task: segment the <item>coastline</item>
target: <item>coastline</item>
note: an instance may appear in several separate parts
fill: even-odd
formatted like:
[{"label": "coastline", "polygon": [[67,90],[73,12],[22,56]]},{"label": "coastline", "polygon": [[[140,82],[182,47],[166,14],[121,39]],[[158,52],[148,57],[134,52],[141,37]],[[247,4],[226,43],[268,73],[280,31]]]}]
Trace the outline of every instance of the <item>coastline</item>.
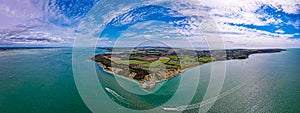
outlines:
[{"label": "coastline", "polygon": [[104,65],[98,62],[95,63],[100,67],[101,67],[102,70],[107,73],[112,75],[113,76],[121,77],[122,78],[128,80],[132,82],[134,82],[138,84],[140,85],[138,86],[143,86],[140,84],[142,83],[137,80],[131,78],[116,74],[113,72],[104,68],[103,66]]},{"label": "coastline", "polygon": [[0,52],[8,52],[13,50],[0,50]]},{"label": "coastline", "polygon": [[[216,57],[212,60],[202,60],[196,61],[199,63],[188,62],[184,64],[179,64],[179,68],[163,69],[153,73],[143,73],[145,69],[139,67],[137,68],[132,66],[136,66],[132,64],[130,69],[125,69],[127,67],[126,65],[114,67],[111,63],[113,62],[115,64],[111,58],[110,60],[110,56],[106,54],[106,56],[101,54],[99,54],[94,57],[90,58],[91,60],[96,62],[104,71],[115,76],[120,76],[134,81],[139,83],[142,87],[143,88],[148,89],[153,88],[157,85],[155,84],[161,83],[168,80],[180,75],[181,74],[192,68],[193,68],[207,64],[213,62],[222,61],[237,60],[241,60],[248,59],[250,55],[265,53],[275,53],[283,51],[287,51],[283,49],[266,49],[262,50],[227,50],[225,51],[229,52],[225,58],[223,57]],[[137,73],[141,74],[137,76],[143,76],[143,78],[142,79],[136,78],[137,74]],[[236,55],[236,51],[239,53],[237,54]],[[131,68],[134,69],[132,72]],[[186,65],[188,64],[187,63],[192,63],[190,64]],[[140,69],[142,70],[137,70]]]},{"label": "coastline", "polygon": [[[153,87],[147,88],[143,86],[143,84],[144,82],[133,79],[134,78],[127,77],[120,75],[117,74],[110,70],[106,69],[104,65],[102,63],[98,62],[95,63],[100,66],[103,70],[103,71],[112,75],[115,76],[121,77],[134,82],[139,83],[139,84],[142,88],[147,89],[155,88],[156,84],[158,84],[164,82],[165,82],[175,77],[179,76],[190,69],[195,68],[199,66],[201,66],[205,64],[209,64],[210,63],[215,62],[217,61],[212,61],[210,62],[202,63],[198,65],[196,65],[182,69],[178,74],[172,75],[172,77],[170,78],[161,80],[157,82],[154,82],[155,84]],[[92,57],[91,60],[93,60],[94,61]],[[225,61],[227,60],[223,60],[221,61]],[[244,59],[239,59],[242,60]]]},{"label": "coastline", "polygon": [[104,68],[104,65],[99,62],[96,62],[96,64],[100,66],[103,70],[105,72],[110,74],[114,76],[118,76],[126,79],[132,81],[139,83],[140,83],[140,82],[134,79],[120,75],[116,74],[113,72]]}]

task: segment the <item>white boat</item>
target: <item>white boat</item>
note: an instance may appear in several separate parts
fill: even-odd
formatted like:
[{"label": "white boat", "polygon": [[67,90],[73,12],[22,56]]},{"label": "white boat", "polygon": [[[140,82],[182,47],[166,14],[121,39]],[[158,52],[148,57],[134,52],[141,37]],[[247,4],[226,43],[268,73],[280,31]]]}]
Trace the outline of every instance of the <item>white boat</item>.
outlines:
[{"label": "white boat", "polygon": [[170,111],[180,111],[180,110],[176,108],[172,108],[164,107],[163,110]]}]

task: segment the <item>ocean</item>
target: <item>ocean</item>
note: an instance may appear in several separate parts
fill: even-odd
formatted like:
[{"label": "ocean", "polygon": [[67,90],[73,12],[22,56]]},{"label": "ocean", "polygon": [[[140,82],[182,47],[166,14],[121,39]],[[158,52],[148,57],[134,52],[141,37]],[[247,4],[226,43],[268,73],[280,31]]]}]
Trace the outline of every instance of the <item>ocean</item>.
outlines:
[{"label": "ocean", "polygon": [[[124,113],[141,112],[180,112],[195,113],[201,110],[208,110],[209,113],[221,112],[228,113],[260,112],[281,113],[299,113],[300,99],[300,72],[299,68],[300,64],[300,49],[291,49],[278,53],[255,54],[244,60],[232,60],[209,63],[190,69],[178,76],[157,85],[156,88],[146,90],[141,88],[138,82],[104,72],[101,67],[89,59],[93,55],[90,51],[80,50],[82,51],[72,51],[72,48],[56,48],[20,49],[20,48],[12,51],[0,52],[0,113],[35,112],[53,113],[54,112],[90,112],[113,113],[120,112]],[[210,82],[215,82],[211,78],[212,65],[220,65],[226,63],[226,71],[223,85],[220,95],[217,97],[215,102],[211,99],[202,99],[207,93],[207,88]],[[84,55],[75,57],[81,59],[77,65],[74,61],[74,52]],[[106,51],[97,49],[96,53],[102,53]],[[163,109],[166,108],[171,108],[176,111],[168,111]]]}]

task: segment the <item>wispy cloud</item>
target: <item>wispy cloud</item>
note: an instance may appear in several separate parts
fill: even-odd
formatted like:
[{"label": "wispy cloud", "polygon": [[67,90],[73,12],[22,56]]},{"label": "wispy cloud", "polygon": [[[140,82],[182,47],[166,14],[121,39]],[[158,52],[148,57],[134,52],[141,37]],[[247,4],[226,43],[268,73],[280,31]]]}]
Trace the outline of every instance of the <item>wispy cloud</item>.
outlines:
[{"label": "wispy cloud", "polygon": [[[89,22],[96,28],[86,27],[83,31],[76,31],[78,26],[82,20],[98,0],[75,2],[70,1],[66,2],[62,1],[39,1],[25,0],[18,2],[12,0],[10,1],[0,1],[0,45],[20,45],[32,44],[67,45],[71,46],[76,36],[76,32],[86,34],[87,43],[89,42],[98,41],[98,45],[106,46],[110,46],[121,43],[108,36],[118,34],[119,38],[123,38],[127,40],[137,41],[154,40],[171,43],[175,46],[182,46],[182,43],[187,41],[195,46],[207,46],[206,38],[212,38],[206,36],[220,36],[226,47],[230,48],[237,47],[242,47],[247,48],[254,47],[300,47],[300,37],[299,33],[300,29],[300,14],[300,4],[299,0],[245,0],[214,0],[216,1],[204,0],[179,1],[169,5],[173,12],[160,12],[167,17],[163,20],[155,16],[136,15],[129,13],[130,9],[129,4],[124,7],[113,7],[116,9],[108,12],[107,16],[103,14],[103,7],[98,7],[93,10],[99,14],[92,18],[102,18],[101,21],[93,21]],[[127,25],[125,30],[121,32],[116,32],[108,27],[109,35],[96,39],[102,33],[97,27],[100,25],[111,22],[111,26],[118,26]],[[145,11],[151,14],[151,7]],[[143,14],[143,9],[135,12]],[[150,17],[155,19],[147,20]],[[121,30],[116,27],[115,30]],[[162,6],[158,8],[164,9]],[[119,18],[114,20],[114,17]],[[187,4],[192,2],[194,4]],[[146,20],[139,20],[141,18]]]},{"label": "wispy cloud", "polygon": [[14,29],[16,30],[9,31],[5,31],[5,33],[0,33],[0,45],[11,44],[50,44],[61,43],[66,42],[62,38],[54,36],[50,33],[40,32],[32,32],[22,29]]},{"label": "wispy cloud", "polygon": [[[138,23],[130,27],[120,38],[132,38],[132,40],[138,39],[142,40],[144,35],[151,34],[151,39],[164,41],[164,39],[181,41],[187,41],[186,39],[193,42],[197,42],[196,46],[200,46],[199,44],[205,44],[205,38],[212,38],[206,36],[220,36],[224,39],[224,43],[227,48],[242,47],[246,48],[261,47],[300,47],[299,39],[295,38],[299,32],[299,27],[298,23],[299,21],[296,16],[300,13],[298,10],[297,1],[280,2],[278,1],[273,2],[269,1],[224,1],[220,0],[215,2],[207,1],[200,1],[198,9],[189,10],[191,9],[178,10],[184,15],[187,15],[191,17],[196,16],[200,17],[201,21],[198,20],[190,21],[188,30],[184,30],[170,27],[169,25],[162,23],[149,21],[142,23]],[[208,26],[217,26],[213,29],[207,29]],[[182,44],[177,43],[179,47]],[[166,36],[170,38],[162,38]],[[296,5],[290,3],[296,3]],[[204,13],[210,13],[208,15]],[[125,22],[128,23],[129,20]]]}]

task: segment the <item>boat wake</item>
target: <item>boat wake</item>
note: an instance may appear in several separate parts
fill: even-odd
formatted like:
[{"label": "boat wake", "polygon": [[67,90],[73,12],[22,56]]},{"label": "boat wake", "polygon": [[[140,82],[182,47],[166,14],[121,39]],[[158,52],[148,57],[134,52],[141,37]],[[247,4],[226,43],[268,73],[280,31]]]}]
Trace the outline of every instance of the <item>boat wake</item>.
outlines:
[{"label": "boat wake", "polygon": [[109,88],[105,87],[105,90],[110,93],[113,97],[116,97],[114,98],[120,101],[123,102],[127,101],[126,98],[123,97],[117,93],[113,90]]},{"label": "boat wake", "polygon": [[[193,109],[197,108],[201,108],[207,105],[213,104],[216,100],[220,99],[235,92],[249,83],[250,81],[246,82],[243,82],[243,83],[236,86],[227,91],[222,93],[218,96],[208,99],[198,103],[187,105],[182,105],[174,107],[166,107],[162,108],[163,110],[170,111],[181,111]],[[253,81],[252,79],[251,81]]]}]

